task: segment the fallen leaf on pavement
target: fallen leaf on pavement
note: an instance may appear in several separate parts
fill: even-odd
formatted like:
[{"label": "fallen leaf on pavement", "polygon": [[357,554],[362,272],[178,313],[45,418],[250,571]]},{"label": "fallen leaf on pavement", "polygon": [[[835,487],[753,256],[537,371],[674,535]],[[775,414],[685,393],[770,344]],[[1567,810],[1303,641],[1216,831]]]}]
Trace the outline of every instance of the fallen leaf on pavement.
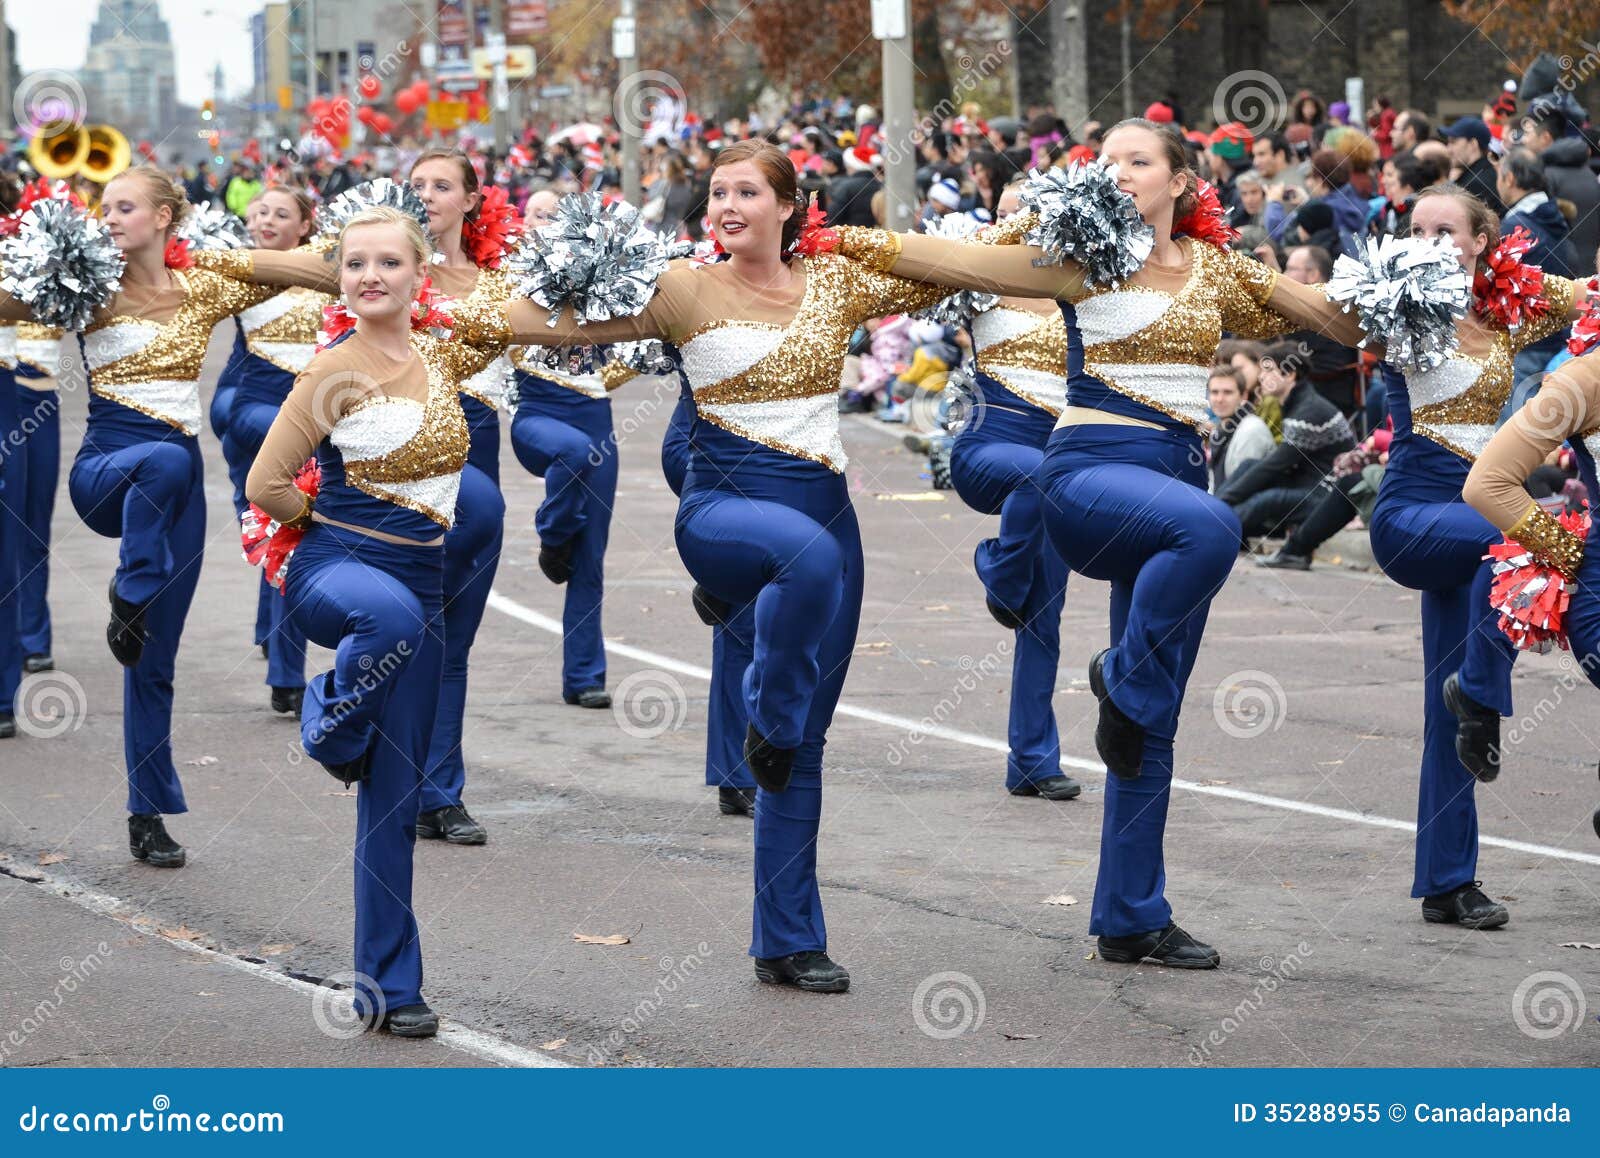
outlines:
[{"label": "fallen leaf on pavement", "polygon": [[199,942],[204,935],[200,932],[181,924],[176,927],[158,927],[157,931],[161,936],[193,942]]},{"label": "fallen leaf on pavement", "polygon": [[1036,1034],[1014,1034],[1003,1031],[1000,1031],[1000,1035],[1007,1040],[1014,1041],[1022,1041],[1037,1040],[1040,1036]]},{"label": "fallen leaf on pavement", "polygon": [[540,1044],[539,1048],[549,1050],[557,1049],[566,1044],[568,1039],[563,1037]]},{"label": "fallen leaf on pavement", "polygon": [[38,858],[38,864],[42,866],[47,866],[66,861],[70,859],[67,855],[59,853],[41,853]]},{"label": "fallen leaf on pavement", "polygon": [[1044,898],[1040,903],[1051,905],[1067,906],[1077,904],[1077,898],[1069,894],[1059,894]]},{"label": "fallen leaf on pavement", "polygon": [[627,935],[617,934],[600,936],[580,933],[573,933],[573,939],[580,944],[611,946],[618,946],[630,943],[630,939]]},{"label": "fallen leaf on pavement", "polygon": [[1222,786],[1229,785],[1231,781],[1224,779],[1207,779],[1200,782],[1204,786]]},{"label": "fallen leaf on pavement", "polygon": [[1600,950],[1600,943],[1574,941],[1572,942],[1562,943],[1561,947],[1582,949],[1595,950]]},{"label": "fallen leaf on pavement", "polygon": [[261,956],[267,957],[286,954],[294,949],[294,944],[270,944],[261,946],[258,951]]}]

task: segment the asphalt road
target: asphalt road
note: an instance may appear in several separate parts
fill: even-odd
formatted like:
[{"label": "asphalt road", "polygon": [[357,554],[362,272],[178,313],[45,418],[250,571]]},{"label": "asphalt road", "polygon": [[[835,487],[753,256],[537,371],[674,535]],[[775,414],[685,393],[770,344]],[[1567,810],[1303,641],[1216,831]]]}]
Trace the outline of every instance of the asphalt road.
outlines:
[{"label": "asphalt road", "polygon": [[[892,427],[848,419],[849,476],[867,548],[866,602],[842,711],[829,738],[820,862],[832,954],[853,973],[850,993],[828,998],[758,985],[749,963],[750,821],[721,816],[701,777],[710,635],[694,616],[670,531],[674,504],[656,459],[673,389],[643,381],[617,397],[622,464],[605,610],[615,711],[568,708],[559,699],[559,592],[537,572],[532,517],[543,487],[504,452],[509,529],[495,594],[474,651],[467,728],[468,806],[491,830],[487,847],[418,846],[416,908],[423,929],[427,995],[451,1028],[437,1043],[344,1034],[322,980],[350,969],[352,797],[297,752],[297,727],[268,711],[264,663],[249,639],[256,573],[240,561],[219,449],[205,433],[211,544],[179,658],[175,748],[192,811],[169,822],[191,859],[177,872],[137,865],[126,852],[119,682],[104,645],[105,587],[117,547],[79,524],[61,487],[52,588],[58,673],[30,684],[31,733],[0,745],[0,1058],[5,1064],[1120,1065],[1593,1065],[1600,1061],[1600,949],[1600,915],[1594,693],[1548,656],[1519,664],[1507,771],[1480,792],[1485,889],[1513,909],[1509,927],[1489,934],[1425,924],[1408,892],[1422,713],[1418,598],[1375,574],[1330,567],[1284,576],[1241,562],[1215,607],[1186,703],[1167,838],[1169,893],[1178,921],[1222,951],[1221,970],[1196,974],[1102,963],[1087,929],[1103,800],[1084,665],[1107,636],[1105,585],[1074,579],[1068,593],[1056,703],[1069,767],[1087,786],[1070,804],[1009,797],[1003,790],[1008,635],[985,614],[970,555],[994,523],[929,487]],[[64,443],[75,449],[86,409],[82,387],[66,391]],[[579,944],[574,935],[627,937],[622,945]]]}]

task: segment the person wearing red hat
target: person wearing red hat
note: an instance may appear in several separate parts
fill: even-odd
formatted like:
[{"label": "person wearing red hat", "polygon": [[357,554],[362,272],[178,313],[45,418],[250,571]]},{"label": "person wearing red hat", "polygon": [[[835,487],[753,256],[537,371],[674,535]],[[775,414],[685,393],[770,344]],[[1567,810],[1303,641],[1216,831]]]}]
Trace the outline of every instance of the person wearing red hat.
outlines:
[{"label": "person wearing red hat", "polygon": [[1164,102],[1158,101],[1148,106],[1144,114],[1145,119],[1158,124],[1164,124],[1171,125],[1174,121],[1174,114],[1172,108]]}]

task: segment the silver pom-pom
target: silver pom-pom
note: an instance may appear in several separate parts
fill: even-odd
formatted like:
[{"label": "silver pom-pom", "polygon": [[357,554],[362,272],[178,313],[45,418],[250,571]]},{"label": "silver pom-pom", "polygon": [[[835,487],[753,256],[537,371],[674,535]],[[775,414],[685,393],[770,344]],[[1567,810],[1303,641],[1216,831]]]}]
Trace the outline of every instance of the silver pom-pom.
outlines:
[{"label": "silver pom-pom", "polygon": [[668,260],[677,260],[694,256],[698,243],[687,239],[679,240],[675,236],[663,232],[660,235]]},{"label": "silver pom-pom", "polygon": [[640,341],[614,344],[606,348],[607,359],[621,364],[638,374],[648,376],[676,374],[678,367],[678,361],[670,347],[658,340],[649,339]]},{"label": "silver pom-pom", "polygon": [[603,359],[596,351],[604,348],[586,344],[571,345],[536,345],[524,347],[520,362],[524,369],[536,375],[542,370],[572,377],[588,375],[598,372]]},{"label": "silver pom-pom", "polygon": [[579,322],[602,321],[639,314],[648,303],[669,260],[661,238],[643,222],[637,209],[623,202],[603,207],[597,194],[573,194],[562,198],[550,223],[525,235],[522,244],[502,263],[516,297],[529,299],[550,310],[549,324],[554,326],[563,307],[570,306]]},{"label": "silver pom-pom", "polygon": [[941,400],[941,425],[947,435],[956,436],[981,425],[984,413],[984,400],[976,380],[973,363],[970,357],[962,361],[947,374]]},{"label": "silver pom-pom", "polygon": [[1088,286],[1113,288],[1139,270],[1154,249],[1155,231],[1142,219],[1132,197],[1117,187],[1117,167],[1096,162],[1032,171],[1019,194],[1023,204],[1039,215],[1039,223],[1026,240],[1043,248],[1049,263],[1075,262],[1083,268]]},{"label": "silver pom-pom", "polygon": [[[935,321],[942,325],[960,329],[968,327],[976,315],[994,307],[999,301],[998,295],[966,290],[958,290],[932,306],[918,312],[915,316]],[[988,224],[967,213],[950,213],[930,220],[926,226],[926,233],[930,236],[959,239],[971,236]]]},{"label": "silver pom-pom", "polygon": [[318,239],[335,242],[346,224],[359,213],[375,207],[384,206],[397,209],[415,218],[427,235],[429,227],[427,210],[419,195],[408,185],[402,184],[385,177],[380,177],[351,188],[320,207],[317,216]]},{"label": "silver pom-pom", "polygon": [[191,205],[175,235],[196,250],[235,249],[252,247],[252,240],[242,220],[230,212],[211,205]]},{"label": "silver pom-pom", "polygon": [[1366,335],[1360,343],[1364,348],[1369,342],[1384,345],[1386,361],[1401,367],[1431,369],[1444,362],[1457,345],[1456,323],[1466,315],[1471,299],[1471,282],[1460,262],[1455,244],[1445,237],[1431,240],[1386,235],[1380,239],[1366,238],[1354,255],[1340,255],[1324,290],[1329,299],[1354,310]]},{"label": "silver pom-pom", "polygon": [[21,216],[19,231],[0,242],[0,287],[31,308],[35,321],[70,331],[85,329],[119,289],[126,261],[103,224],[66,200],[50,198],[36,202]]}]

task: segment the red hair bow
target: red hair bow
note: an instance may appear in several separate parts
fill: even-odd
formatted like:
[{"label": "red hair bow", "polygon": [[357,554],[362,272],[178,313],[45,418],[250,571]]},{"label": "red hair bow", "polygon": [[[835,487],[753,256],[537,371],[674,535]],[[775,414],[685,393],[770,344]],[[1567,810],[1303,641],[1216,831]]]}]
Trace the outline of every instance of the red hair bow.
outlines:
[{"label": "red hair bow", "polygon": [[498,186],[491,185],[483,191],[475,218],[463,222],[462,233],[463,246],[475,264],[482,268],[496,269],[525,228],[524,221],[510,201],[506,191]]},{"label": "red hair bow", "polygon": [[1197,240],[1207,242],[1219,248],[1225,248],[1240,235],[1228,222],[1227,211],[1222,205],[1214,187],[1204,179],[1197,179],[1195,194],[1195,207],[1182,219],[1174,223],[1173,231]]},{"label": "red hair bow", "polygon": [[1544,314],[1551,304],[1543,295],[1543,270],[1522,260],[1536,240],[1523,226],[1518,226],[1510,235],[1502,239],[1485,260],[1485,268],[1479,268],[1474,279],[1475,307],[1480,315],[1493,319],[1510,330],[1516,330],[1528,317]]}]

